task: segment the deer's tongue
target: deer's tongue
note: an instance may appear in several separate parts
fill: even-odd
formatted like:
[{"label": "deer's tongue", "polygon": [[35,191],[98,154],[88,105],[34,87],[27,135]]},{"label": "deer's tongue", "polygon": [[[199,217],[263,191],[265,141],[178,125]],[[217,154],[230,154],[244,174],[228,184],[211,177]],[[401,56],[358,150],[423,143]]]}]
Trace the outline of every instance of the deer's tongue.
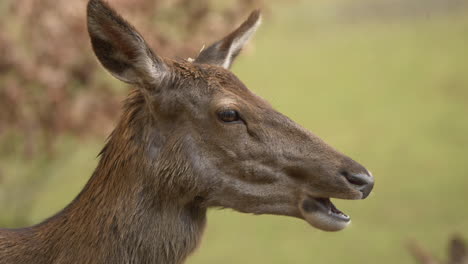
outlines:
[{"label": "deer's tongue", "polygon": [[338,231],[344,229],[350,222],[350,217],[345,214],[335,207],[329,198],[320,198],[306,197],[299,206],[303,217],[308,223],[317,228],[326,231]]}]

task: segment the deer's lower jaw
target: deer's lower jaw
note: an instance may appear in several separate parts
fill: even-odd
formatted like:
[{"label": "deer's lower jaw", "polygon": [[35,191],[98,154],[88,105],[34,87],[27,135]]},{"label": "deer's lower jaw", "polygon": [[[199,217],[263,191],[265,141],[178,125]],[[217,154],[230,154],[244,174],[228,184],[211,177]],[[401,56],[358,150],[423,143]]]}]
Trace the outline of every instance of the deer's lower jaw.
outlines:
[{"label": "deer's lower jaw", "polygon": [[336,208],[329,198],[320,198],[306,197],[299,206],[302,216],[308,223],[317,228],[326,231],[338,231],[344,229],[350,222],[350,217],[342,212]]}]

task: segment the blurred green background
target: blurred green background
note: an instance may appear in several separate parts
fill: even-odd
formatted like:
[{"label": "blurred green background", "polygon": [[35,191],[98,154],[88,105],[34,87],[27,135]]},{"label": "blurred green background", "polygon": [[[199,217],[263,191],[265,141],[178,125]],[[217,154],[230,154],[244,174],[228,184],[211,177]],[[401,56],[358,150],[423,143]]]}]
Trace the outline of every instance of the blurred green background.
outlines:
[{"label": "blurred green background", "polygon": [[[225,210],[210,210],[207,229],[201,246],[187,263],[415,263],[406,248],[409,241],[415,240],[439,257],[444,257],[448,238],[455,232],[468,237],[468,56],[468,9],[464,1],[335,1],[298,1],[269,4],[270,12],[251,45],[232,69],[250,89],[270,101],[272,105],[372,171],[376,179],[375,191],[368,199],[361,201],[334,201],[337,206],[352,217],[352,226],[338,233],[323,233],[296,219],[274,216],[252,216]],[[62,208],[71,201],[89,178],[97,162],[96,156],[105,141],[105,137],[79,137],[63,134],[56,139],[54,155],[37,155],[26,159],[21,150],[21,137],[6,129],[0,151],[0,226],[20,226],[39,222]],[[33,188],[21,189],[25,182],[25,178]],[[27,197],[12,201],[11,197]]]}]

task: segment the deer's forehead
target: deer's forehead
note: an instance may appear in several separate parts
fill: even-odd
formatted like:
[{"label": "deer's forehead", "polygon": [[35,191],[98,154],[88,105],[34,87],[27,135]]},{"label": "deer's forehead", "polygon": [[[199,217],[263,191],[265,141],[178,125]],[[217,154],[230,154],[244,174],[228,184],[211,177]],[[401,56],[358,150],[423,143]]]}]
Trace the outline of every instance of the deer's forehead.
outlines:
[{"label": "deer's forehead", "polygon": [[197,64],[186,62],[174,62],[173,64],[174,70],[177,74],[178,79],[186,84],[190,85],[190,83],[198,85],[199,92],[206,92],[206,90],[210,90],[210,92],[220,92],[218,93],[227,92],[242,97],[254,99],[249,89],[230,71],[218,66],[207,65],[203,64]]},{"label": "deer's forehead", "polygon": [[213,96],[219,99],[227,98],[235,104],[240,104],[246,106],[251,109],[260,109],[264,111],[272,110],[271,106],[267,101],[250,91],[237,76],[230,71],[221,67],[203,64],[199,64],[182,61],[183,62],[174,62],[173,65],[174,69],[177,73],[179,81],[183,82],[182,86],[189,89],[190,93],[193,97],[209,99],[214,99]]}]

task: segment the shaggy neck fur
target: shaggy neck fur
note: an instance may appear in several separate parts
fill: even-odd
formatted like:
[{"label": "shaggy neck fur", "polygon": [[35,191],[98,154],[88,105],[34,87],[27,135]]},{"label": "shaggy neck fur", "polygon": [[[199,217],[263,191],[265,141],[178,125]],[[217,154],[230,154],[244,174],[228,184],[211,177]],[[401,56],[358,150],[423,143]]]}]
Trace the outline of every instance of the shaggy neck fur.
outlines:
[{"label": "shaggy neck fur", "polygon": [[[0,230],[0,263],[117,263],[147,263],[176,264],[183,263],[185,259],[197,246],[205,224],[206,210],[198,202],[193,190],[185,189],[187,185],[184,179],[190,179],[191,170],[184,159],[174,159],[180,149],[181,142],[167,142],[162,145],[162,140],[155,132],[144,130],[149,127],[147,122],[154,122],[142,113],[145,107],[143,95],[135,91],[127,101],[123,117],[101,153],[101,160],[91,179],[77,198],[63,211],[39,225],[31,228],[5,231]],[[170,179],[178,179],[177,185]],[[15,252],[23,254],[19,256]]]}]

